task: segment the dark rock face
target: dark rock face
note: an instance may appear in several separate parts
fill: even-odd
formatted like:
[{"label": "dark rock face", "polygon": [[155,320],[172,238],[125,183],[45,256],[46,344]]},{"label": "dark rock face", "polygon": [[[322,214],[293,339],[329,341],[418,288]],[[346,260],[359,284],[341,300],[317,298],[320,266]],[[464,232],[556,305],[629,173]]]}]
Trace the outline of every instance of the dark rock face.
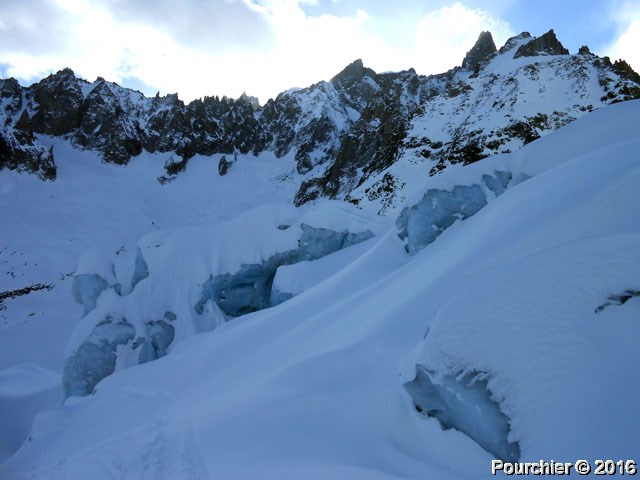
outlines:
[{"label": "dark rock face", "polygon": [[39,106],[31,120],[31,127],[34,132],[54,136],[59,136],[71,133],[80,126],[81,118],[81,108],[83,97],[79,82],[72,70],[67,68],[47,77],[33,86],[32,91],[33,99]]},{"label": "dark rock face", "polygon": [[330,82],[345,103],[350,107],[357,111],[361,112],[368,103],[379,88],[376,81],[378,75],[372,69],[364,67],[362,60],[358,59],[352,63],[336,76],[332,78]]},{"label": "dark rock face", "polygon": [[462,63],[462,68],[469,69],[477,72],[482,64],[497,52],[497,48],[490,32],[481,32],[474,46],[466,55]]},{"label": "dark rock face", "polygon": [[563,46],[557,38],[553,30],[549,30],[548,32],[541,36],[532,40],[528,43],[520,47],[516,52],[514,58],[535,56],[543,54],[554,55],[568,55],[569,51]]},{"label": "dark rock face", "polygon": [[16,79],[10,78],[5,80],[0,80],[0,98],[5,105],[5,111],[0,113],[4,113],[5,117],[0,125],[0,169],[4,168],[38,174],[43,180],[56,180],[56,168],[53,159],[53,151],[44,147],[35,140],[31,124],[31,119],[28,113],[24,108],[24,101],[21,88]]},{"label": "dark rock face", "polygon": [[613,70],[617,73],[622,77],[626,79],[630,80],[640,85],[640,75],[634,71],[631,67],[626,61],[622,60],[616,60],[613,65]]},{"label": "dark rock face", "polygon": [[[413,70],[402,72],[377,75],[376,82],[379,88],[371,97],[359,120],[355,123],[349,133],[343,137],[334,162],[321,177],[312,178],[303,182],[294,200],[297,206],[322,196],[334,197],[341,193],[346,193],[372,174],[379,172],[394,162],[405,136],[409,118],[417,109],[420,103],[443,88],[442,76],[434,76],[431,80],[417,75]],[[357,176],[361,170],[363,177]]]}]

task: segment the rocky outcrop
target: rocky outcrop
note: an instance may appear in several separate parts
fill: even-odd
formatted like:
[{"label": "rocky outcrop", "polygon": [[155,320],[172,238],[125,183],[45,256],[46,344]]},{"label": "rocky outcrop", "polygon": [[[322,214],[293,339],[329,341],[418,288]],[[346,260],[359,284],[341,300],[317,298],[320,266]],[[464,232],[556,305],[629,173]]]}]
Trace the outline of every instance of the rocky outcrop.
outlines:
[{"label": "rocky outcrop", "polygon": [[28,96],[33,98],[37,108],[30,121],[30,125],[34,132],[54,136],[66,135],[75,131],[80,125],[82,116],[81,111],[83,96],[79,82],[72,70],[67,68],[38,82],[27,92]]},{"label": "rocky outcrop", "polygon": [[568,55],[569,51],[563,46],[557,38],[552,28],[548,32],[541,36],[532,40],[526,44],[521,46],[515,53],[514,58],[527,57],[542,55]]},{"label": "rocky outcrop", "polygon": [[462,63],[462,68],[472,70],[477,73],[481,65],[494,55],[497,51],[497,48],[493,40],[491,33],[487,31],[488,32],[481,32],[474,46],[466,55]]},{"label": "rocky outcrop", "polygon": [[312,178],[303,182],[295,198],[295,204],[300,205],[322,196],[336,197],[340,194],[346,194],[371,175],[380,172],[394,163],[406,134],[409,119],[423,101],[445,88],[446,81],[444,76],[436,76],[429,78],[421,77],[413,69],[403,72],[377,75],[376,81],[380,88],[373,95],[358,121],[354,125],[347,135],[343,137],[334,162],[321,177]]}]

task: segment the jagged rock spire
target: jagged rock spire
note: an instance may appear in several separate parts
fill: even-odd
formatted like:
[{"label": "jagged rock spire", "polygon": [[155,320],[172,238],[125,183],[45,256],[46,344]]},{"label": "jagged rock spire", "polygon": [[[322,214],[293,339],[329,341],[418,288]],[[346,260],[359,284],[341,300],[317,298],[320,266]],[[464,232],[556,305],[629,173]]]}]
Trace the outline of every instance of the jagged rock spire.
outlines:
[{"label": "jagged rock spire", "polygon": [[462,63],[462,68],[469,69],[477,71],[482,63],[488,59],[491,56],[497,52],[497,49],[493,39],[491,33],[487,31],[480,32],[480,34],[475,44],[472,48],[466,55]]},{"label": "jagged rock spire", "polygon": [[514,58],[529,56],[536,56],[541,54],[558,55],[565,55],[570,53],[560,42],[557,38],[553,30],[553,28],[543,35],[532,40],[526,44],[521,46],[517,51]]},{"label": "jagged rock spire", "polygon": [[356,83],[366,76],[374,77],[376,75],[373,70],[364,66],[361,59],[357,59],[346,67],[339,73],[331,79],[331,83],[335,85],[337,84],[346,88]]}]

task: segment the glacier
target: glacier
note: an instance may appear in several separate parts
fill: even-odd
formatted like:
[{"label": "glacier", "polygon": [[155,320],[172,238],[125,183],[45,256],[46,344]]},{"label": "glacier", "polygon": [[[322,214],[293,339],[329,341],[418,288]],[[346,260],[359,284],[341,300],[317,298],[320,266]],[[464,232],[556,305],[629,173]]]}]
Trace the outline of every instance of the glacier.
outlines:
[{"label": "glacier", "polygon": [[[94,288],[93,277],[85,281],[85,289],[93,294],[85,317],[76,329],[68,346],[63,373],[65,397],[91,394],[98,382],[118,369],[149,362],[164,356],[178,343],[191,335],[216,328],[230,319],[272,306],[272,283],[280,266],[318,259],[369,239],[383,231],[387,223],[340,202],[324,202],[306,210],[279,206],[259,207],[234,220],[214,226],[184,229],[170,234],[160,232],[150,234],[138,242],[131,277],[131,291],[127,293],[114,288],[111,294],[106,295],[107,282],[100,283],[103,289]],[[164,303],[140,309],[149,296],[157,297],[160,292],[164,292]],[[250,234],[258,222],[262,223],[262,235],[258,238]],[[84,259],[80,271],[86,271],[90,262]],[[96,308],[95,299],[102,294],[100,306]],[[107,261],[111,273],[114,267]],[[74,286],[80,282],[75,276]]]},{"label": "glacier", "polygon": [[[273,195],[282,204],[293,198],[285,166],[243,156],[224,177],[217,176],[217,159],[195,158],[185,176],[163,186],[138,187],[153,178],[156,157],[143,154],[129,166],[133,180],[125,180],[124,170],[101,164],[87,152],[76,152],[77,168],[61,160],[58,181],[39,190],[16,172],[1,172],[0,201],[24,204],[7,210],[7,235],[22,241],[24,257],[5,248],[0,253],[20,282],[46,281],[63,273],[53,289],[9,301],[0,339],[3,365],[50,341],[68,347],[62,358],[41,356],[64,372],[0,373],[3,452],[1,478],[260,478],[437,479],[485,478],[494,457],[520,460],[633,457],[639,451],[637,414],[640,314],[638,271],[640,252],[638,137],[639,101],[601,109],[513,153],[450,169],[423,181],[422,190],[404,203],[408,213],[426,197],[447,203],[447,209],[427,203],[414,211],[418,235],[398,237],[399,226],[341,202],[321,202],[299,209],[266,201]],[[232,319],[203,288],[209,279],[239,276],[237,285],[270,307]],[[324,243],[345,247],[321,257],[276,266],[268,299],[264,274],[248,268],[303,248],[322,253]],[[96,306],[84,315],[85,303],[73,302],[74,274],[102,277],[108,287],[93,294]],[[436,211],[443,230],[428,244],[420,229],[435,217]],[[79,269],[79,252],[101,244],[104,251]],[[17,227],[25,222],[61,236],[35,235]],[[237,313],[247,306],[239,297],[224,307]],[[91,198],[92,188],[97,197],[92,208],[77,199]],[[306,227],[317,235],[317,239],[302,241]],[[365,238],[370,239],[347,247],[346,238]],[[25,261],[38,268],[17,270]],[[276,306],[279,293],[291,297]],[[43,251],[42,238],[52,244]]]}]

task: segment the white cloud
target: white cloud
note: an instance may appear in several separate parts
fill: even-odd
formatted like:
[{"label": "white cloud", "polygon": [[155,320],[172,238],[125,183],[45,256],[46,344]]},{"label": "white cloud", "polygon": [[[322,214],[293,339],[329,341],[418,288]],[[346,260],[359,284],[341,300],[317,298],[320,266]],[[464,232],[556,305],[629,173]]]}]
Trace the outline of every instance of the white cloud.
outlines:
[{"label": "white cloud", "polygon": [[467,8],[459,2],[449,7],[443,7],[424,16],[419,24],[416,40],[415,51],[420,55],[420,59],[416,62],[416,68],[419,73],[438,73],[460,64],[468,50],[473,46],[481,31],[491,31],[494,41],[498,47],[502,46],[508,38],[514,35],[508,23],[493,17],[481,10]]},{"label": "white cloud", "polygon": [[640,1],[628,1],[616,6],[612,14],[613,20],[617,26],[618,33],[616,38],[609,46],[604,49],[606,55],[610,56],[612,60],[623,59],[627,61],[637,72],[640,71]]},{"label": "white cloud", "polygon": [[[244,91],[257,96],[263,101],[290,87],[303,87],[320,80],[329,78],[358,57],[376,71],[400,70],[414,67],[420,73],[438,73],[460,64],[481,30],[491,30],[498,46],[512,34],[507,24],[483,11],[470,9],[459,2],[406,22],[405,35],[390,42],[389,32],[384,30],[385,19],[372,18],[363,9],[349,15],[330,15],[310,16],[305,13],[304,4],[317,4],[317,0],[218,0],[206,2],[188,0],[178,3],[168,0],[157,0],[145,6],[144,1],[130,2],[122,0],[9,0],[17,7],[21,1],[29,3],[29,8],[0,8],[0,45],[10,34],[14,39],[31,38],[35,25],[50,26],[38,39],[27,44],[17,41],[10,47],[0,47],[0,63],[8,64],[7,73],[23,80],[33,80],[69,65],[79,75],[91,80],[98,76],[127,85],[128,78],[147,85],[147,94],[177,92],[186,100],[206,95],[238,96]],[[39,18],[32,12],[40,12],[39,5],[48,9],[46,17]]]}]

